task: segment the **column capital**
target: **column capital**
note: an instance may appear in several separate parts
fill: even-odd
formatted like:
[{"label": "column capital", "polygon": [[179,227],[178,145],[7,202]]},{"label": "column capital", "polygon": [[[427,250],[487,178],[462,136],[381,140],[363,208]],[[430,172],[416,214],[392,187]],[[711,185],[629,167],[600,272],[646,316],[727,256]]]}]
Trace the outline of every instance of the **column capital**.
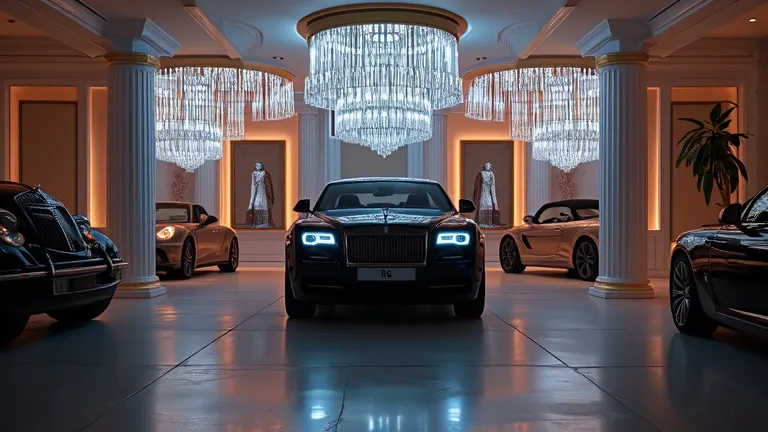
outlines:
[{"label": "column capital", "polygon": [[298,115],[302,115],[306,116],[308,115],[315,116],[319,115],[319,109],[305,103],[304,98],[304,92],[294,92],[294,101],[295,111]]},{"label": "column capital", "polygon": [[595,63],[597,69],[608,65],[621,64],[637,64],[647,66],[650,58],[648,54],[635,52],[619,52],[617,53],[612,53],[601,56],[597,58]]},{"label": "column capital", "polygon": [[120,20],[110,21],[104,35],[109,42],[115,53],[133,53],[147,55],[156,58],[172,56],[180,46],[180,43],[149,19],[126,19]]},{"label": "column capital", "polygon": [[156,69],[160,68],[160,61],[151,55],[131,52],[112,52],[105,55],[104,58],[107,62],[108,65],[122,64],[141,65],[150,66]]},{"label": "column capital", "polygon": [[575,45],[583,56],[600,58],[612,54],[623,53],[638,53],[643,51],[643,45],[646,40],[652,36],[645,21],[637,20],[605,19],[578,41]]}]

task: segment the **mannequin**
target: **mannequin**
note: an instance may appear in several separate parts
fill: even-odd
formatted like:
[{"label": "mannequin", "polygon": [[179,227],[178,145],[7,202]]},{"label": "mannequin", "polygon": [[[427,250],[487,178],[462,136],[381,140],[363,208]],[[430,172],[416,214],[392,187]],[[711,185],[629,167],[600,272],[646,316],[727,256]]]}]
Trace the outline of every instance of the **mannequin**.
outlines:
[{"label": "mannequin", "polygon": [[262,162],[257,162],[251,177],[251,184],[250,201],[247,208],[246,221],[252,228],[268,228],[275,227],[272,218],[271,208],[274,204],[275,198],[270,174],[264,168]]},{"label": "mannequin", "polygon": [[473,196],[473,200],[476,204],[477,208],[476,221],[481,227],[492,227],[500,225],[500,214],[497,201],[495,183],[495,177],[492,168],[492,164],[488,162],[484,164],[483,169],[477,174],[474,187]]}]

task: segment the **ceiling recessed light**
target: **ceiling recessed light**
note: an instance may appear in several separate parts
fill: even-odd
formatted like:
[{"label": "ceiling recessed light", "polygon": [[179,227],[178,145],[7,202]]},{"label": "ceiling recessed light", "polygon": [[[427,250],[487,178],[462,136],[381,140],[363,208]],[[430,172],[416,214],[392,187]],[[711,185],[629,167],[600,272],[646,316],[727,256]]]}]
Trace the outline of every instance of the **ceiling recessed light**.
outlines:
[{"label": "ceiling recessed light", "polygon": [[476,61],[482,61],[487,60],[487,57],[483,56],[484,57],[480,57],[476,58]]},{"label": "ceiling recessed light", "polygon": [[284,58],[280,56],[274,56],[272,57],[274,60],[278,60],[280,61],[284,60]]},{"label": "ceiling recessed light", "polygon": [[11,24],[15,23],[16,21],[12,19],[8,19],[7,22]]},{"label": "ceiling recessed light", "polygon": [[751,22],[755,22],[757,21],[756,18],[751,18],[747,21]]}]

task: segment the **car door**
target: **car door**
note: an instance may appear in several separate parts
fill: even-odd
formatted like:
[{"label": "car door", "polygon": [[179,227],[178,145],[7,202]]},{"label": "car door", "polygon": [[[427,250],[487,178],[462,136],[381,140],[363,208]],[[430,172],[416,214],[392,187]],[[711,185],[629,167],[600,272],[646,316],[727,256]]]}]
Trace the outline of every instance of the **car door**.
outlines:
[{"label": "car door", "polygon": [[761,317],[768,321],[768,193],[764,191],[747,205],[742,216],[742,229],[725,229],[718,232],[710,241],[710,273],[717,303],[749,318]]},{"label": "car door", "polygon": [[202,206],[198,205],[193,205],[192,213],[193,215],[193,222],[198,224],[196,230],[197,244],[197,265],[218,261],[218,250],[220,241],[218,241],[218,232],[220,228],[218,223],[214,223],[209,225],[204,225],[201,223],[207,219],[208,214]]},{"label": "car door", "polygon": [[521,252],[529,257],[529,262],[534,263],[543,263],[555,256],[559,248],[562,236],[563,224],[565,220],[561,213],[570,214],[570,208],[562,206],[544,206],[537,214],[534,222],[525,228],[521,233],[521,237],[525,250]]}]

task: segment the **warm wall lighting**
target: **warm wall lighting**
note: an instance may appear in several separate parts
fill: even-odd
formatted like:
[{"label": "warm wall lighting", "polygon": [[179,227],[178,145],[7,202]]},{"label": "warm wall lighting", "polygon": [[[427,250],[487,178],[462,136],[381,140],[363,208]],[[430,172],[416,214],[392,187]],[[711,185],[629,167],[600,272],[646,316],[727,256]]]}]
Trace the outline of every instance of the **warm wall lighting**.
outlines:
[{"label": "warm wall lighting", "polygon": [[648,230],[653,231],[661,230],[660,185],[660,138],[661,134],[660,129],[660,88],[647,88],[648,140]]}]

